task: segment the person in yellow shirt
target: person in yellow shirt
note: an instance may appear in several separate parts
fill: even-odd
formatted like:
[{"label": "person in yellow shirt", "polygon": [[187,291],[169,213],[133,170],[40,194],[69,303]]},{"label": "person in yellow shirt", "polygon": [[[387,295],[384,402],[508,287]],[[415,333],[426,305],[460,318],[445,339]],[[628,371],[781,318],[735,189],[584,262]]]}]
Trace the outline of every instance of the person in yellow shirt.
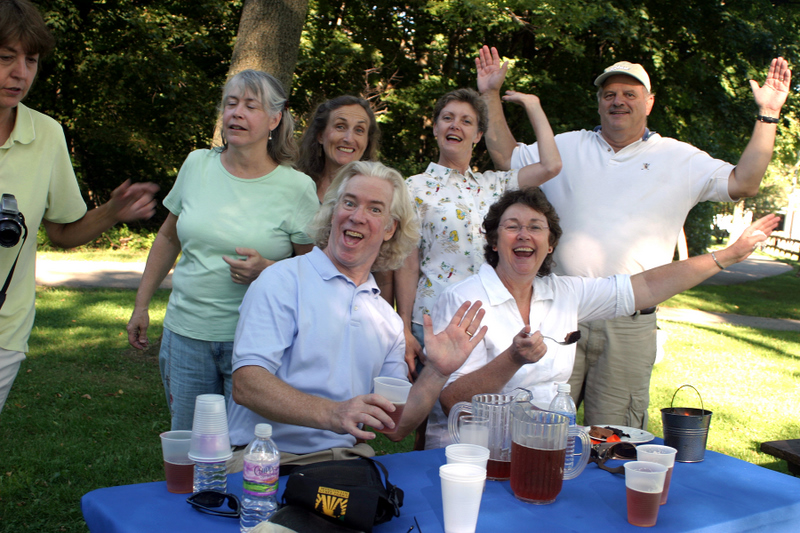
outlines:
[{"label": "person in yellow shirt", "polygon": [[53,49],[54,40],[37,8],[27,0],[0,0],[0,192],[5,196],[0,215],[0,234],[8,239],[0,238],[0,281],[3,285],[0,312],[0,412],[4,404],[28,347],[28,340],[34,320],[36,232],[42,222],[50,240],[57,247],[68,248],[87,243],[118,222],[150,218],[155,212],[157,185],[150,183],[124,183],[114,190],[108,202],[88,212],[84,202],[70,160],[66,142],[61,126],[51,118],[27,107],[21,103],[33,84],[40,59]]}]

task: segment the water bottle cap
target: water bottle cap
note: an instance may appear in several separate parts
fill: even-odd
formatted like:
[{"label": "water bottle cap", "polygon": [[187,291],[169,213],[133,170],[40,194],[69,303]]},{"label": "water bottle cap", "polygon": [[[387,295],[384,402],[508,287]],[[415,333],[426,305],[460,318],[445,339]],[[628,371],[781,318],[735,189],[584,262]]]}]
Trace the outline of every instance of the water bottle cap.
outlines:
[{"label": "water bottle cap", "polygon": [[570,393],[571,389],[571,388],[570,384],[566,383],[561,383],[563,384],[558,384],[557,388],[557,392],[560,393],[564,392],[566,393]]},{"label": "water bottle cap", "polygon": [[265,423],[260,423],[256,425],[255,431],[255,435],[260,438],[270,438],[272,434],[272,428],[271,424]]}]

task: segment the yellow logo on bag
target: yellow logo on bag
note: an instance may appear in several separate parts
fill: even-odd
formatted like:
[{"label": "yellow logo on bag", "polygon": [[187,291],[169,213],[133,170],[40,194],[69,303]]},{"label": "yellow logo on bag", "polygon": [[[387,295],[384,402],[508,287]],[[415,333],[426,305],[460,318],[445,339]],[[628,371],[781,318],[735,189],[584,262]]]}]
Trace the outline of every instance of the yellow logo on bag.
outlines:
[{"label": "yellow logo on bag", "polygon": [[336,519],[343,519],[346,513],[349,496],[349,492],[325,487],[319,487],[315,504],[315,510]]}]

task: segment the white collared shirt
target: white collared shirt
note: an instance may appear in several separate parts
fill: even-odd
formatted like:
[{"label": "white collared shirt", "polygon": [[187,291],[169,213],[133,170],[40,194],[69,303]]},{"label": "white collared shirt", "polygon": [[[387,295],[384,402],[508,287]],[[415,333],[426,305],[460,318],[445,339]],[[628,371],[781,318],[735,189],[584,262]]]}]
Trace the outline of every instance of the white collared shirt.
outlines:
[{"label": "white collared shirt", "polygon": [[[550,275],[535,278],[529,319],[532,332],[539,331],[545,335],[561,340],[569,333],[578,329],[578,322],[611,318],[633,314],[635,310],[633,291],[629,275],[618,275],[607,278],[587,278]],[[458,308],[466,301],[482,301],[486,313],[482,323],[489,327],[486,336],[476,347],[462,366],[449,377],[447,384],[484,366],[498,356],[512,344],[513,338],[525,327],[516,302],[490,265],[484,263],[478,274],[447,288],[437,301],[432,314],[434,332],[438,333],[444,329]],[[535,363],[524,365],[500,392],[507,393],[519,387],[532,391],[534,404],[547,406],[555,395],[558,383],[566,383],[571,374],[575,356],[575,345],[562,346],[546,340],[547,352],[544,357]],[[429,417],[425,448],[443,447],[450,443],[446,419],[438,401]]]},{"label": "white collared shirt", "polygon": [[[561,173],[541,186],[558,213],[563,233],[554,256],[555,273],[576,276],[604,277],[619,273],[633,274],[671,262],[678,237],[688,213],[698,203],[704,201],[732,201],[728,193],[728,181],[733,165],[717,159],[691,145],[654,133],[615,152],[599,132],[580,130],[557,135],[555,140],[563,161]],[[511,164],[514,169],[539,161],[538,145],[518,144],[513,153]]]}]

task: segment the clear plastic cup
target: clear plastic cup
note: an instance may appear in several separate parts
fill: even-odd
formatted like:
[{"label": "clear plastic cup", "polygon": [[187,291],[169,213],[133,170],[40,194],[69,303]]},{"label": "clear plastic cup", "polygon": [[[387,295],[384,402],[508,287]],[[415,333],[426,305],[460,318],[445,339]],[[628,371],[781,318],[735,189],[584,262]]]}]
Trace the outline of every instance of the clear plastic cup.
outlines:
[{"label": "clear plastic cup", "polygon": [[160,433],[167,489],[170,493],[192,493],[194,462],[188,457],[191,441],[191,430],[177,430]]},{"label": "clear plastic cup", "polygon": [[224,396],[215,394],[204,394],[196,397],[191,443],[189,458],[196,462],[211,463],[228,460],[232,455],[228,430],[227,415]]},{"label": "clear plastic cup", "polygon": [[460,463],[444,464],[439,469],[441,484],[445,533],[475,533],[486,476],[486,470],[476,465]]},{"label": "clear plastic cup", "polygon": [[488,449],[489,445],[489,438],[490,430],[488,417],[473,415],[459,416],[457,421],[458,431],[461,443],[472,444],[482,446]]},{"label": "clear plastic cup", "polygon": [[394,404],[396,410],[391,413],[387,413],[395,424],[395,428],[389,429],[379,430],[381,433],[390,434],[396,431],[404,409],[412,384],[406,380],[389,377],[376,377],[374,380],[374,392],[382,396]]},{"label": "clear plastic cup", "polygon": [[460,463],[476,465],[486,469],[490,453],[489,449],[483,446],[461,443],[448,445],[445,450],[448,464]]},{"label": "clear plastic cup", "polygon": [[656,445],[640,445],[636,448],[638,461],[646,461],[661,464],[667,468],[664,485],[661,498],[660,505],[664,505],[667,501],[677,450],[671,447],[662,445]]},{"label": "clear plastic cup", "polygon": [[642,461],[632,461],[624,464],[625,474],[628,522],[638,527],[650,527],[656,524],[667,468],[660,464]]}]

